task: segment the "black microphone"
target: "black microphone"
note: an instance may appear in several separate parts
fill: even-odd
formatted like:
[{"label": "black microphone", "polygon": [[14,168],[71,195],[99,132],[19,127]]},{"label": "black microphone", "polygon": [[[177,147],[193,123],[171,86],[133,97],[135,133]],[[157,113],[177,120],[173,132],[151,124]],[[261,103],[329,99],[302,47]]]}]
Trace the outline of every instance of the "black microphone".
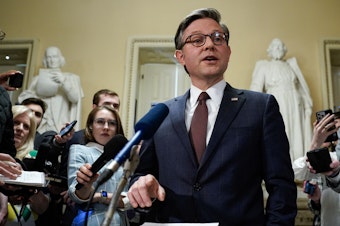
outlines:
[{"label": "black microphone", "polygon": [[160,103],[151,108],[151,109],[135,126],[135,134],[130,140],[118,154],[110,164],[99,177],[97,181],[98,186],[108,180],[119,167],[121,165],[130,157],[131,148],[135,145],[139,144],[141,140],[143,140],[151,138],[157,130],[168,114],[170,109],[164,104]]},{"label": "black microphone", "polygon": [[[115,157],[128,141],[126,137],[120,134],[117,134],[108,141],[104,146],[104,151],[92,165],[90,171],[94,174],[98,172],[106,163]],[[78,190],[83,187],[83,184],[78,184],[76,185],[76,189]]]},{"label": "black microphone", "polygon": [[49,153],[51,149],[50,145],[47,143],[42,143],[39,148],[37,153],[36,158],[34,162],[34,168],[33,170],[37,171],[44,172],[45,164],[45,162]]}]

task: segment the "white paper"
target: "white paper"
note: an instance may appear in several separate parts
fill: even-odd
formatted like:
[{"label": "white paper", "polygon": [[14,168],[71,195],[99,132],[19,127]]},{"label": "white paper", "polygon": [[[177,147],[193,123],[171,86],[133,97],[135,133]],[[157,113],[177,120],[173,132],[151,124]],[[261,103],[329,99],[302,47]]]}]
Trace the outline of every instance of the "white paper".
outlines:
[{"label": "white paper", "polygon": [[45,175],[43,172],[33,171],[23,171],[21,172],[23,173],[14,180],[10,179],[0,174],[0,180],[6,182],[4,183],[20,185],[25,186],[42,187],[46,186]]}]

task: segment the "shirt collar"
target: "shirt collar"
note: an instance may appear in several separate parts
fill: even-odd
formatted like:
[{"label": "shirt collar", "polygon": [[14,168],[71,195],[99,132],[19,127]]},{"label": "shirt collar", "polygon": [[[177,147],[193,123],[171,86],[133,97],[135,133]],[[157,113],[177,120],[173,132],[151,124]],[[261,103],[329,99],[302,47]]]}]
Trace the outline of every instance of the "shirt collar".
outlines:
[{"label": "shirt collar", "polygon": [[[223,96],[224,90],[226,86],[226,82],[223,80],[221,80],[221,81],[210,87],[206,90],[204,91],[207,92],[210,97],[211,102],[217,105],[219,105],[221,102]],[[190,106],[194,106],[196,104],[198,97],[203,90],[201,90],[193,85],[191,85],[190,92]]]},{"label": "shirt collar", "polygon": [[104,152],[103,148],[104,150],[104,146],[100,144],[94,142],[90,142],[85,145],[88,147],[93,147],[99,151],[99,152],[103,153]]}]

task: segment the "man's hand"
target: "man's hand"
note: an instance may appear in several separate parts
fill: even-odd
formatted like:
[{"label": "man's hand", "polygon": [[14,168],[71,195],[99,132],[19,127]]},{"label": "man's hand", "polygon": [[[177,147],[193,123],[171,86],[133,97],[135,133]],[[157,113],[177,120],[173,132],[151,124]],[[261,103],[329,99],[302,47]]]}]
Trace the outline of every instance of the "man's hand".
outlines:
[{"label": "man's hand", "polygon": [[[75,131],[74,129],[74,127],[71,131],[63,136],[58,135],[60,134],[55,135],[55,141],[59,144],[63,144],[72,139],[73,136]],[[71,123],[66,123],[61,129],[60,131],[64,129],[64,128],[70,124]]]},{"label": "man's hand", "polygon": [[[312,200],[316,203],[320,203],[321,195],[321,191],[317,183],[313,183],[311,182],[309,183],[314,184],[315,188],[314,192],[312,193],[314,194],[308,194],[308,198]],[[305,190],[305,186],[303,186],[303,190]]]},{"label": "man's hand", "polygon": [[[334,120],[334,115],[332,114],[327,114],[326,116],[322,118],[319,122],[315,121],[313,124],[314,128],[313,132],[313,136],[310,148],[310,150],[313,150],[319,148],[323,146],[328,146],[331,144],[329,143],[324,143],[328,136],[334,133],[336,133],[339,128]],[[333,127],[334,125],[334,129],[328,130]]]},{"label": "man's hand", "polygon": [[16,73],[21,73],[18,71],[14,70],[10,70],[2,73],[0,73],[0,85],[4,87],[5,89],[9,91],[13,91],[17,89],[15,87],[11,87],[9,86],[7,80],[8,82],[8,78]]},{"label": "man's hand", "polygon": [[130,188],[127,194],[131,205],[135,208],[139,207],[143,208],[147,207],[151,207],[152,203],[152,198],[156,198],[160,201],[164,201],[165,199],[165,192],[164,188],[160,185],[156,178],[152,175],[148,174],[148,175],[140,177]]}]

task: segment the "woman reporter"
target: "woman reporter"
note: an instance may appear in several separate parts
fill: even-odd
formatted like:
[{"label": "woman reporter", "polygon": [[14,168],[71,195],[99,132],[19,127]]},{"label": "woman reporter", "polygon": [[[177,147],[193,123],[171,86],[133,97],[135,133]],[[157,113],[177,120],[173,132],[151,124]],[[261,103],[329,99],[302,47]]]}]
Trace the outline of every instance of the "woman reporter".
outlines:
[{"label": "woman reporter", "polygon": [[[79,204],[80,209],[77,216],[73,221],[73,225],[83,225],[84,223],[85,215],[83,211],[87,203],[90,199],[98,174],[94,175],[91,171],[91,164],[93,164],[103,152],[105,144],[118,134],[124,135],[120,118],[118,112],[111,107],[106,105],[103,105],[92,110],[88,116],[85,131],[85,141],[86,145],[72,145],[70,149],[69,158],[68,176],[69,194],[70,198],[78,204]],[[112,192],[117,190],[118,183],[122,175],[122,167],[107,181],[98,187],[98,191],[93,196],[91,207],[91,214],[89,214],[88,225],[99,225],[103,220],[109,204],[114,195]],[[119,226],[122,220],[116,211],[111,224],[114,226]],[[78,183],[84,185],[78,190],[75,188]],[[102,167],[103,168],[99,172],[100,174],[106,167]],[[123,207],[121,202],[119,207]]]}]

